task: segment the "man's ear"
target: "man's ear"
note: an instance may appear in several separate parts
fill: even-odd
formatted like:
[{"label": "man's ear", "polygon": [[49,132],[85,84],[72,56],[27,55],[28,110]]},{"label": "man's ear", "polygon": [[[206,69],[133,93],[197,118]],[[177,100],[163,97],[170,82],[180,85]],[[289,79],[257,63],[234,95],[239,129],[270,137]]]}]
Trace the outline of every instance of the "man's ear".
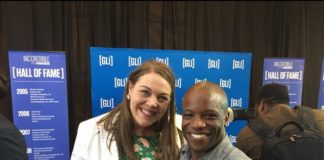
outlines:
[{"label": "man's ear", "polygon": [[268,109],[266,105],[263,100],[258,104],[256,105],[256,109],[258,113],[258,115],[263,115],[268,112]]},{"label": "man's ear", "polygon": [[229,126],[230,121],[229,123],[229,121],[230,113],[227,109],[226,112],[224,120],[224,123],[225,127]]}]

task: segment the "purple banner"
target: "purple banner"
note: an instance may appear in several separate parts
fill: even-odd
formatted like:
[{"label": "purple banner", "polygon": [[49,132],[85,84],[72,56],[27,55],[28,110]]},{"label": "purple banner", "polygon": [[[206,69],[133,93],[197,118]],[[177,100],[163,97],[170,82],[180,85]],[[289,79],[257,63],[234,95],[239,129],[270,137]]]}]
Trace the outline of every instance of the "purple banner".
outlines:
[{"label": "purple banner", "polygon": [[322,110],[324,110],[324,60],[323,58],[322,64],[322,68],[320,82],[320,87],[318,101],[318,108]]},{"label": "purple banner", "polygon": [[289,91],[290,105],[292,107],[296,106],[301,104],[302,94],[303,75],[304,73],[304,59],[281,58],[265,58],[264,60],[263,77],[263,85],[270,83],[277,83],[282,84],[287,86]]},{"label": "purple banner", "polygon": [[9,59],[10,75],[13,115],[14,123],[23,135],[27,145],[27,153],[30,160],[66,160],[70,159],[69,142],[68,117],[67,91],[66,80],[65,52],[39,52],[17,51],[9,51]]}]

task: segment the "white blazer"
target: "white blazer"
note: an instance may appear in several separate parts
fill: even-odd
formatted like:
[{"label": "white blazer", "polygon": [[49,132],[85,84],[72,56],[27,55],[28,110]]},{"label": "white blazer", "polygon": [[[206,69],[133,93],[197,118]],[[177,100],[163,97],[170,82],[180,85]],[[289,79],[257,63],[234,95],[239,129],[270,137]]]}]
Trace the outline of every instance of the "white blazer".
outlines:
[{"label": "white blazer", "polygon": [[[79,125],[76,138],[71,156],[71,160],[119,160],[117,146],[114,139],[110,139],[112,137],[108,137],[112,142],[111,145],[111,150],[108,149],[109,139],[107,142],[107,140],[108,132],[104,129],[103,124],[101,124],[97,125],[97,122],[103,117],[108,113],[106,113],[101,115],[82,122]],[[176,118],[176,124],[177,128],[181,129],[182,116],[177,114],[175,120]]]}]

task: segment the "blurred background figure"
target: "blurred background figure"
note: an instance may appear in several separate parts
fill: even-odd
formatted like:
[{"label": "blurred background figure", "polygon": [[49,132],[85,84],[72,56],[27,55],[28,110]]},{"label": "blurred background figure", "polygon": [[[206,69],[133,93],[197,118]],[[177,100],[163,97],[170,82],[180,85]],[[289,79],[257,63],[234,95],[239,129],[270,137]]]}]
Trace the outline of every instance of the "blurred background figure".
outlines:
[{"label": "blurred background figure", "polygon": [[[25,140],[23,136],[20,132],[14,125],[11,121],[10,121],[0,112],[0,159],[3,160],[27,160],[28,158],[26,151],[26,147]],[[1,73],[0,74],[0,100],[4,99],[9,93],[9,82],[7,76]]]},{"label": "blurred background figure", "polygon": [[[287,122],[292,120],[296,120],[301,123],[305,127],[310,128],[317,131],[324,137],[324,111],[319,110],[304,106],[297,106],[292,109],[289,105],[289,94],[287,86],[275,83],[270,83],[272,84],[267,84],[260,88],[259,92],[257,94],[255,108],[255,119],[259,119],[267,125],[272,129],[275,129]],[[262,138],[255,133],[248,125],[240,130],[237,141],[237,147],[247,154],[251,158],[255,160],[260,159],[261,155],[261,147],[263,143]],[[249,123],[250,123],[254,120],[252,119]]]}]

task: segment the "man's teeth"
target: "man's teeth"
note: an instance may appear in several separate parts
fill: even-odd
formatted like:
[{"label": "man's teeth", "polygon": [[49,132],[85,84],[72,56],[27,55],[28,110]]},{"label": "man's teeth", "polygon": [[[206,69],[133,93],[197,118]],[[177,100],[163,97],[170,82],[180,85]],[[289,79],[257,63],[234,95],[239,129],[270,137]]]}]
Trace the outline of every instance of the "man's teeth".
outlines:
[{"label": "man's teeth", "polygon": [[191,133],[191,136],[198,139],[202,138],[206,138],[207,136],[207,134],[197,134]]}]

